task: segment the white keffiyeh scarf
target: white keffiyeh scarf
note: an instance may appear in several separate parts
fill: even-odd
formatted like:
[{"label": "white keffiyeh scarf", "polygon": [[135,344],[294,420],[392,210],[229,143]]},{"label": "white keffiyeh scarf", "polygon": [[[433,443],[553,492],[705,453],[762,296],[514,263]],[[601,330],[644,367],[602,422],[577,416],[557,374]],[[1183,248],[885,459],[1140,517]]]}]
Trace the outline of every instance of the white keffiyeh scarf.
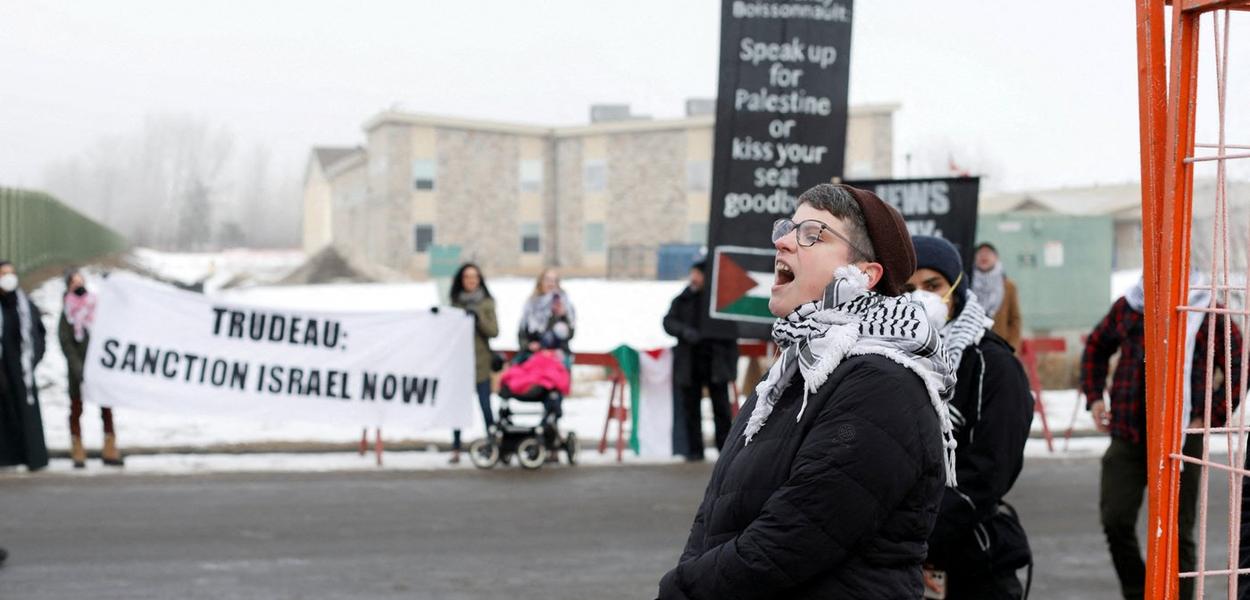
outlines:
[{"label": "white keffiyeh scarf", "polygon": [[955,486],[955,441],[947,404],[954,387],[954,372],[947,362],[940,336],[927,317],[923,306],[908,297],[888,297],[868,290],[868,276],[854,265],[848,265],[838,269],[823,298],[803,305],[773,325],[773,339],[783,351],[756,389],[757,400],[744,431],[748,444],[767,421],[778,399],[797,371],[804,381],[803,402],[796,419],[801,422],[807,405],[809,393],[817,390],[846,357],[874,354],[884,356],[916,373],[924,382],[940,424],[943,438],[947,485]]},{"label": "white keffiyeh scarf", "polygon": [[1005,274],[1001,263],[996,263],[994,267],[987,271],[977,270],[972,279],[972,290],[980,299],[987,314],[992,315],[997,314],[1005,296]]}]

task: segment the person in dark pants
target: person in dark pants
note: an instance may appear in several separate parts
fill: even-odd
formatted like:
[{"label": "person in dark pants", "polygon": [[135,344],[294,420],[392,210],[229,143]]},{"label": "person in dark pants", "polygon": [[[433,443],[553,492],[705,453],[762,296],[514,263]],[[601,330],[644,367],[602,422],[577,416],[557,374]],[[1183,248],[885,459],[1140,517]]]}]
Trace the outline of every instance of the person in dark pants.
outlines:
[{"label": "person in dark pants", "polygon": [[[488,434],[494,421],[491,406],[491,373],[492,353],[488,341],[499,334],[494,300],[488,289],[480,269],[474,263],[466,263],[460,267],[453,279],[450,294],[451,305],[464,310],[474,317],[474,344],[476,388],[480,406]],[[461,430],[454,430],[451,463],[459,463],[461,446]]]},{"label": "person in dark pants", "polygon": [[[970,289],[959,251],[949,242],[938,237],[914,236],[917,269],[908,282],[910,287],[946,309],[938,325],[949,365],[956,368],[956,387],[950,406],[956,441],[957,486],[945,488],[934,531],[929,539],[928,561],[934,569],[945,573],[945,597],[952,600],[1019,600],[1025,592],[1015,572],[1031,563],[1031,552],[1015,511],[1002,501],[1022,471],[1024,449],[1032,422],[1034,402],[1027,377],[1011,346],[992,330],[993,322]],[[935,592],[943,589],[935,576],[925,581]]]},{"label": "person in dark pants", "polygon": [[[1138,599],[1144,596],[1146,571],[1136,529],[1147,481],[1146,415],[1144,313],[1145,292],[1141,281],[1124,296],[1116,300],[1109,312],[1089,335],[1082,355],[1081,388],[1098,430],[1109,433],[1112,441],[1102,459],[1100,490],[1100,515],[1112,560],[1125,599]],[[1192,313],[1187,328],[1191,334],[1186,339],[1186,364],[1190,366],[1184,400],[1190,428],[1202,428],[1205,416],[1206,370],[1210,360],[1216,372],[1225,371],[1225,322],[1221,319],[1210,320],[1211,315]],[[1180,571],[1193,571],[1196,559],[1194,533],[1200,468],[1184,468],[1181,473],[1178,517]],[[1241,335],[1235,324],[1231,324],[1231,371],[1219,379],[1219,387],[1211,391],[1211,427],[1222,427],[1228,419],[1224,384],[1240,391],[1241,361]],[[1201,456],[1202,440],[1200,435],[1185,436],[1181,452],[1190,457]],[[1105,405],[1104,394],[1111,356],[1120,353],[1110,392],[1110,409]],[[1207,291],[1191,291],[1190,306],[1206,306],[1210,299]],[[1181,599],[1193,598],[1193,578],[1183,578],[1180,583]],[[1207,356],[1208,336],[1215,336],[1215,356]],[[1234,393],[1234,410],[1239,400]]]},{"label": "person in dark pants", "polygon": [[[63,310],[58,327],[58,336],[62,352],[66,358],[68,383],[71,406],[69,421],[71,437],[71,459],[75,468],[86,468],[86,453],[82,442],[81,421],[83,410],[82,382],[87,349],[89,345],[90,331],[94,321],[96,296],[87,290],[83,274],[76,269],[70,267],[65,273],[66,292],[63,297]],[[124,466],[124,461],[117,446],[112,410],[108,407],[100,407],[104,433],[104,443],[101,453],[102,462],[107,466]]]},{"label": "person in dark pants", "polygon": [[18,286],[18,276],[12,262],[0,260],[0,467],[24,464],[31,472],[47,467],[48,457],[42,423],[38,390],[35,380],[35,368],[44,356],[46,332],[39,309]]},{"label": "person in dark pants", "polygon": [[702,330],[703,318],[707,305],[707,297],[704,291],[704,272],[707,260],[701,259],[691,267],[688,286],[673,301],[663,321],[665,331],[679,340],[673,358],[673,378],[681,399],[687,443],[686,458],[692,461],[704,460],[704,444],[701,406],[704,387],[708,389],[712,404],[717,449],[723,449],[732,421],[729,400],[729,385],[736,379],[738,358],[737,341],[732,339],[715,339],[704,337]]}]

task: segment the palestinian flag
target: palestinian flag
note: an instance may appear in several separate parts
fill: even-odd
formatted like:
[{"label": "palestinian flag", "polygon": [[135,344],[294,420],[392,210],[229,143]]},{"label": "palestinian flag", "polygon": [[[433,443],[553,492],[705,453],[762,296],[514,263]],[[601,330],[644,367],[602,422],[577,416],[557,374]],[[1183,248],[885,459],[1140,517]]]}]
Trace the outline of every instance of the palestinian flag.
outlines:
[{"label": "palestinian flag", "polygon": [[640,352],[623,344],[612,352],[629,384],[631,404],[631,431],[629,445],[636,455],[651,457],[668,457],[673,455],[672,437],[674,421],[673,406],[674,400],[672,375],[673,357],[671,349],[663,348]]},{"label": "palestinian flag", "polygon": [[767,309],[774,280],[775,250],[771,249],[734,246],[720,246],[715,249],[711,299],[713,303],[711,314],[714,318],[771,324],[775,319]]}]

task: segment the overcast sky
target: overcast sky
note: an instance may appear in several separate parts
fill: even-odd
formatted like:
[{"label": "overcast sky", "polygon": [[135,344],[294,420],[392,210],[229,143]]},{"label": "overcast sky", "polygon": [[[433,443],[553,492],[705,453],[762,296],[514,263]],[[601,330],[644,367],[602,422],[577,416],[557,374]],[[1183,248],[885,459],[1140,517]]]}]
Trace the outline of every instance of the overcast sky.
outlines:
[{"label": "overcast sky", "polygon": [[[146,114],[187,113],[227,127],[244,143],[262,142],[274,151],[274,162],[299,173],[310,146],[362,143],[361,124],[377,111],[395,105],[411,111],[542,124],[585,123],[591,102],[629,102],[636,111],[659,117],[680,117],[685,98],[715,95],[719,30],[719,0],[475,0],[364,2],[178,0],[49,2],[0,0],[0,185],[39,186],[46,163],[79,153],[99,136],[135,131]],[[1063,7],[1022,1],[861,0],[855,3],[850,92],[851,103],[896,102],[896,176],[908,175],[904,155],[913,154],[911,175],[930,175],[952,152],[956,161],[992,173],[991,189],[1017,189],[1137,180],[1138,176],[1134,4],[1125,0],[1089,2]],[[1236,18],[1232,72],[1237,73],[1238,39],[1250,47],[1250,28]],[[1230,100],[1245,106],[1250,87],[1245,78],[1231,83]],[[1240,132],[1250,139],[1250,111],[1242,112]]]}]

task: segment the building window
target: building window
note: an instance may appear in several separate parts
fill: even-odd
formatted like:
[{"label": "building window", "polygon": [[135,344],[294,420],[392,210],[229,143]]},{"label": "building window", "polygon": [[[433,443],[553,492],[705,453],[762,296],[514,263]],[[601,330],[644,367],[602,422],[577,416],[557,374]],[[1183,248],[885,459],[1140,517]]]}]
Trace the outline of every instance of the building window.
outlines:
[{"label": "building window", "polygon": [[583,164],[583,187],[585,192],[602,192],[607,190],[607,165],[605,160],[586,160]]},{"label": "building window", "polygon": [[433,190],[435,186],[436,176],[436,162],[431,159],[418,159],[413,161],[412,166],[412,174],[414,189],[424,191]]},{"label": "building window", "polygon": [[433,244],[434,240],[434,226],[431,224],[418,224],[414,226],[415,249],[416,253],[428,253],[430,248]]},{"label": "building window", "polygon": [[519,173],[520,191],[524,193],[541,193],[543,184],[543,161],[539,160],[521,160],[519,164]]},{"label": "building window", "polygon": [[708,227],[707,222],[700,222],[698,223],[692,223],[688,225],[688,242],[692,244],[706,244],[707,239]]},{"label": "building window", "polygon": [[539,253],[541,250],[541,225],[538,223],[523,223],[521,227],[521,249],[522,253],[531,254]]},{"label": "building window", "polygon": [[686,179],[687,190],[693,192],[706,192],[710,190],[711,176],[711,163],[707,160],[692,160],[686,162],[686,167],[687,181]]},{"label": "building window", "polygon": [[595,254],[604,253],[606,246],[606,232],[604,223],[587,223],[584,227],[584,251],[589,254]]}]

